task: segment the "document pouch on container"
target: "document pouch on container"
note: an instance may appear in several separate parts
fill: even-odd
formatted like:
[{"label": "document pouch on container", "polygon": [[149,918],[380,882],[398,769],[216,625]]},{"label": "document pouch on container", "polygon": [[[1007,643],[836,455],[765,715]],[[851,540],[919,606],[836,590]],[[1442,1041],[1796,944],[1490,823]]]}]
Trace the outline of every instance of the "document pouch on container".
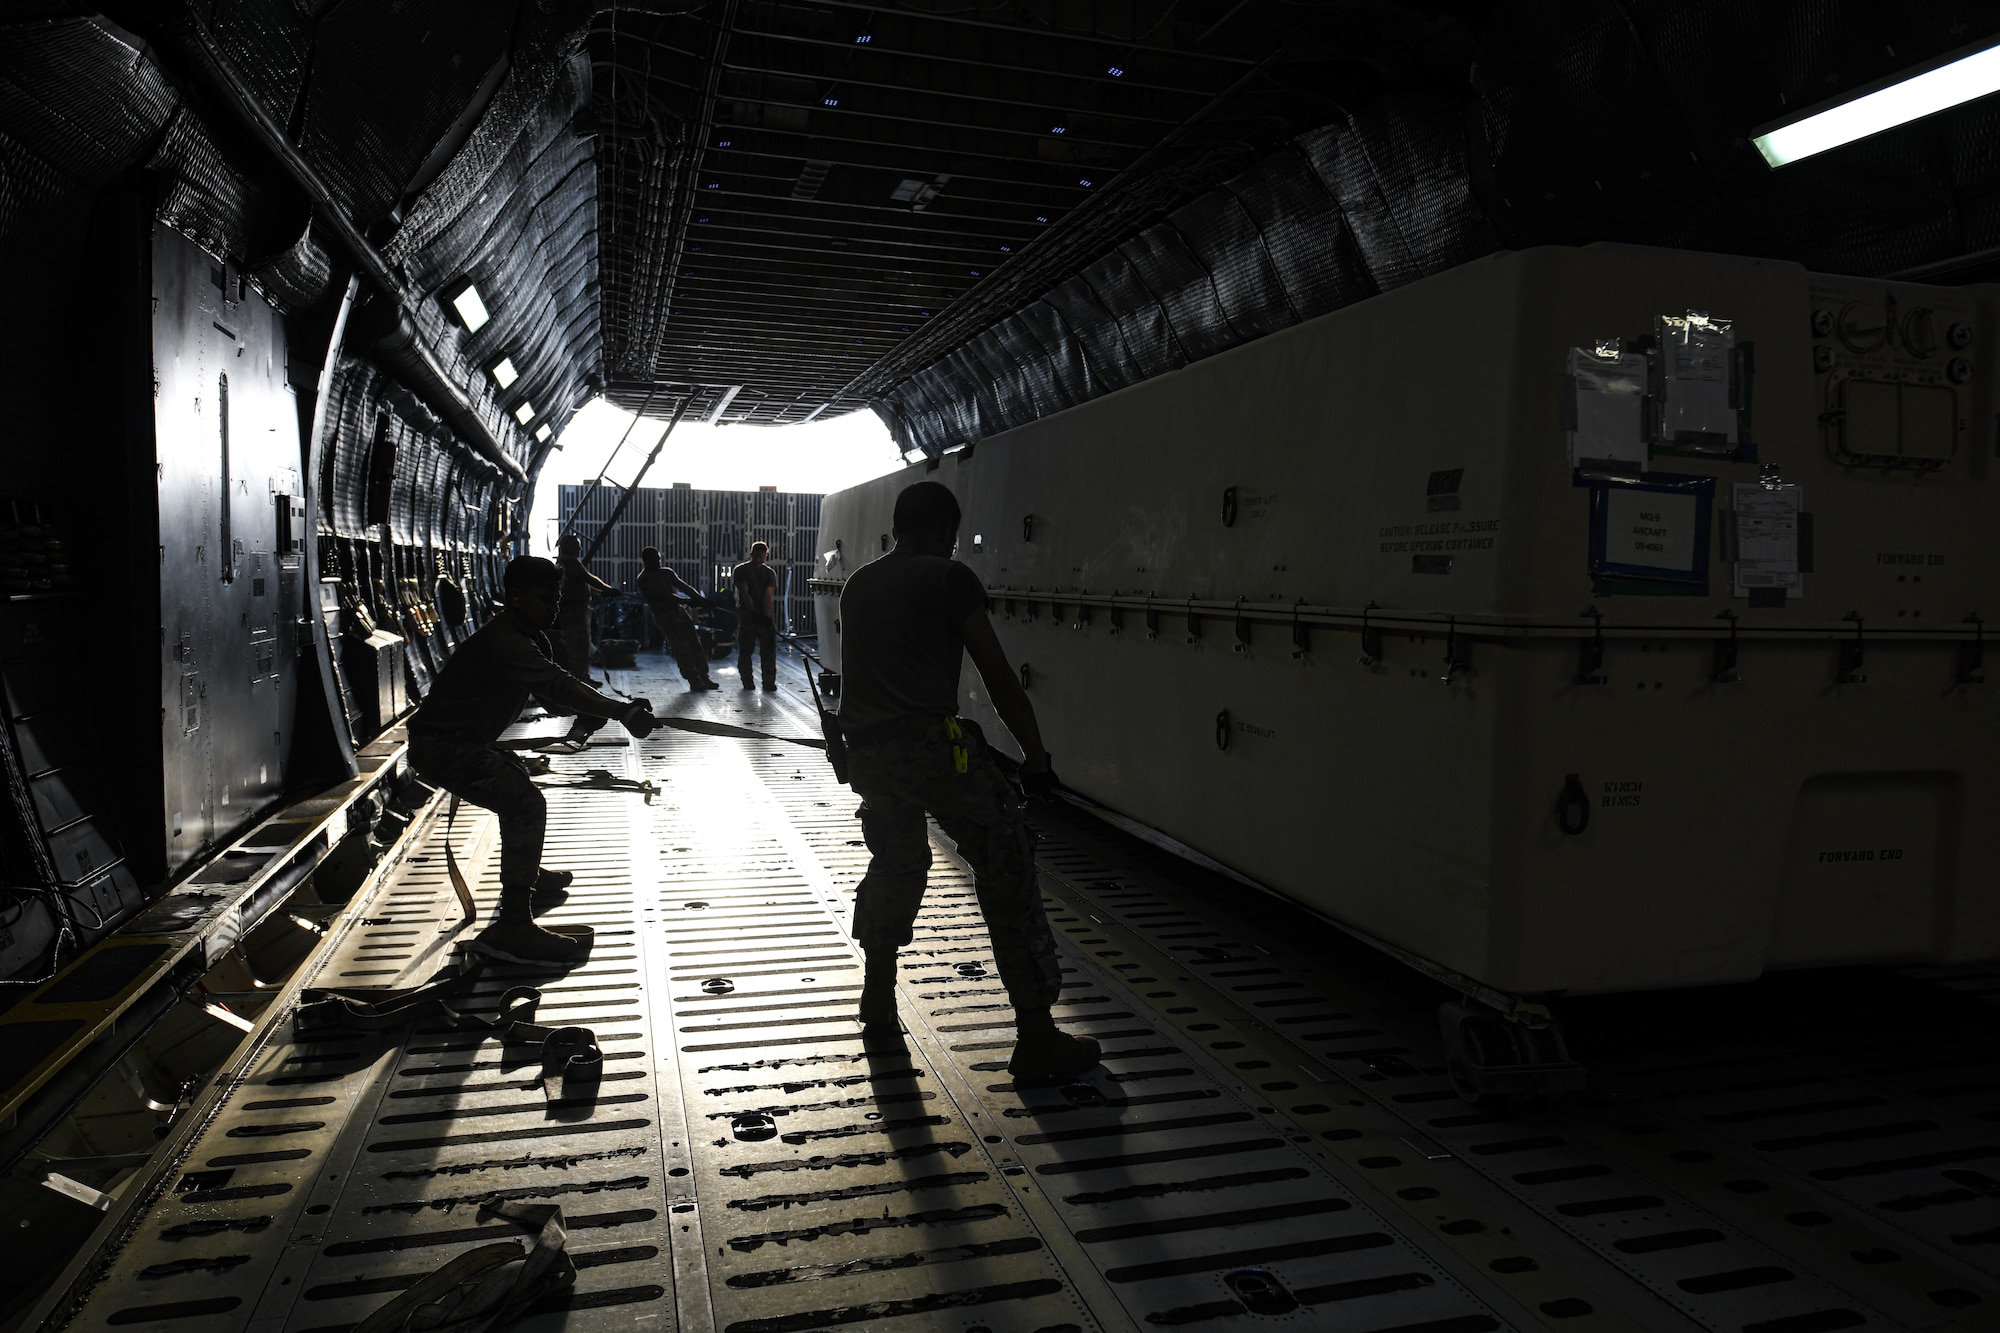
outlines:
[{"label": "document pouch on container", "polygon": [[1782,590],[1786,598],[1802,597],[1801,554],[1803,487],[1790,484],[1772,486],[1756,483],[1735,483],[1732,488],[1735,557],[1733,595],[1744,598],[1759,590]]}]

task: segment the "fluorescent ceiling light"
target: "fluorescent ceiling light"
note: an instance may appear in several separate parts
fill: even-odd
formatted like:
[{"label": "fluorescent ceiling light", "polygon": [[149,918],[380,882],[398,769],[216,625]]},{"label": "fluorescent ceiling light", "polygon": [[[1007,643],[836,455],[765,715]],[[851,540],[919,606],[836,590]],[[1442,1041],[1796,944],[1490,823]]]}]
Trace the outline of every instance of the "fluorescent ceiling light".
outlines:
[{"label": "fluorescent ceiling light", "polygon": [[450,296],[449,300],[468,332],[476,332],[489,322],[490,315],[475,284],[469,278],[459,290]]},{"label": "fluorescent ceiling light", "polygon": [[490,372],[501,390],[510,387],[518,378],[518,373],[510,358],[503,358],[491,366]]},{"label": "fluorescent ceiling light", "polygon": [[1993,45],[1917,73],[1905,75],[1881,87],[1756,134],[1752,140],[1769,165],[1774,169],[2000,91],[2000,45]]},{"label": "fluorescent ceiling light", "polygon": [[518,422],[524,426],[534,419],[536,412],[531,402],[524,400],[514,410],[514,414]]},{"label": "fluorescent ceiling light", "polygon": [[545,423],[536,429],[535,434],[535,439],[539,442],[547,442],[553,434],[552,426]]}]

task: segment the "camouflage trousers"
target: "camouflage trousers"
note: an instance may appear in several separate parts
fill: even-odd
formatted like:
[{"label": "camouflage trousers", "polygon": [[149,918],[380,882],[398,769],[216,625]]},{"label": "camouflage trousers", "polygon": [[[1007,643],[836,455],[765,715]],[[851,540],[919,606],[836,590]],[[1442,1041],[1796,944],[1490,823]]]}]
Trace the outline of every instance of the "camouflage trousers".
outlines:
[{"label": "camouflage trousers", "polygon": [[[560,664],[573,676],[587,684],[595,685],[590,659],[594,647],[588,617],[559,620],[557,627],[557,648],[563,660]],[[601,718],[577,716],[568,735],[571,739],[591,736],[604,727],[606,720]]]},{"label": "camouflage trousers", "polygon": [[738,657],[739,674],[744,685],[753,684],[753,653],[761,653],[762,674],[765,687],[772,688],[775,678],[776,626],[774,619],[755,612],[741,612],[737,634],[739,648]]},{"label": "camouflage trousers", "polygon": [[546,831],[546,800],[514,753],[489,744],[469,744],[419,733],[410,739],[410,759],[420,778],[498,816],[501,847],[500,881],[504,897],[509,889],[524,891],[532,888],[539,872]]},{"label": "camouflage trousers", "polygon": [[648,602],[649,609],[664,638],[669,651],[689,685],[709,679],[708,659],[693,620],[685,610],[673,602]]},{"label": "camouflage trousers", "polygon": [[974,723],[954,719],[963,738],[953,740],[942,717],[848,739],[850,786],[866,801],[860,820],[872,860],[858,888],[853,933],[865,950],[897,949],[910,943],[933,859],[925,814],[934,818],[973,869],[976,898],[986,923],[997,970],[1016,1008],[1046,1008],[1058,997],[1060,974],[1052,933],[1042,904],[1033,855],[1033,835],[1023,820],[1018,800]]}]

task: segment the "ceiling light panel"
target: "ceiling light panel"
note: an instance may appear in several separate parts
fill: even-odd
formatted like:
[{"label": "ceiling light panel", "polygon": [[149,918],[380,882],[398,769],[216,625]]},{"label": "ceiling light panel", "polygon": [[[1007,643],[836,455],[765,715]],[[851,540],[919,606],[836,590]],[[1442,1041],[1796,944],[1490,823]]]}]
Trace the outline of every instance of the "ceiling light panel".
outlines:
[{"label": "ceiling light panel", "polygon": [[1902,76],[1887,85],[1756,133],[1752,141],[1771,168],[1781,167],[2000,91],[2000,45],[1994,45],[1926,70]]},{"label": "ceiling light panel", "polygon": [[476,285],[468,279],[459,290],[449,298],[450,303],[468,332],[477,332],[489,322],[490,316]]}]

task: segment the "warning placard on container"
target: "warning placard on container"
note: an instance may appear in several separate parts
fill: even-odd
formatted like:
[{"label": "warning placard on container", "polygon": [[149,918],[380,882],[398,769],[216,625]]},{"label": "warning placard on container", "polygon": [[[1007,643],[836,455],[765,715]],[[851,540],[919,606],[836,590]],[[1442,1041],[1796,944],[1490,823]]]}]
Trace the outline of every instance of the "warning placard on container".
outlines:
[{"label": "warning placard on container", "polygon": [[1803,582],[1800,571],[1801,514],[1803,509],[1803,486],[1788,484],[1769,486],[1757,483],[1735,483],[1732,488],[1736,556],[1733,591],[1737,597],[1748,597],[1753,590],[1783,588],[1788,599],[1803,596]]}]

